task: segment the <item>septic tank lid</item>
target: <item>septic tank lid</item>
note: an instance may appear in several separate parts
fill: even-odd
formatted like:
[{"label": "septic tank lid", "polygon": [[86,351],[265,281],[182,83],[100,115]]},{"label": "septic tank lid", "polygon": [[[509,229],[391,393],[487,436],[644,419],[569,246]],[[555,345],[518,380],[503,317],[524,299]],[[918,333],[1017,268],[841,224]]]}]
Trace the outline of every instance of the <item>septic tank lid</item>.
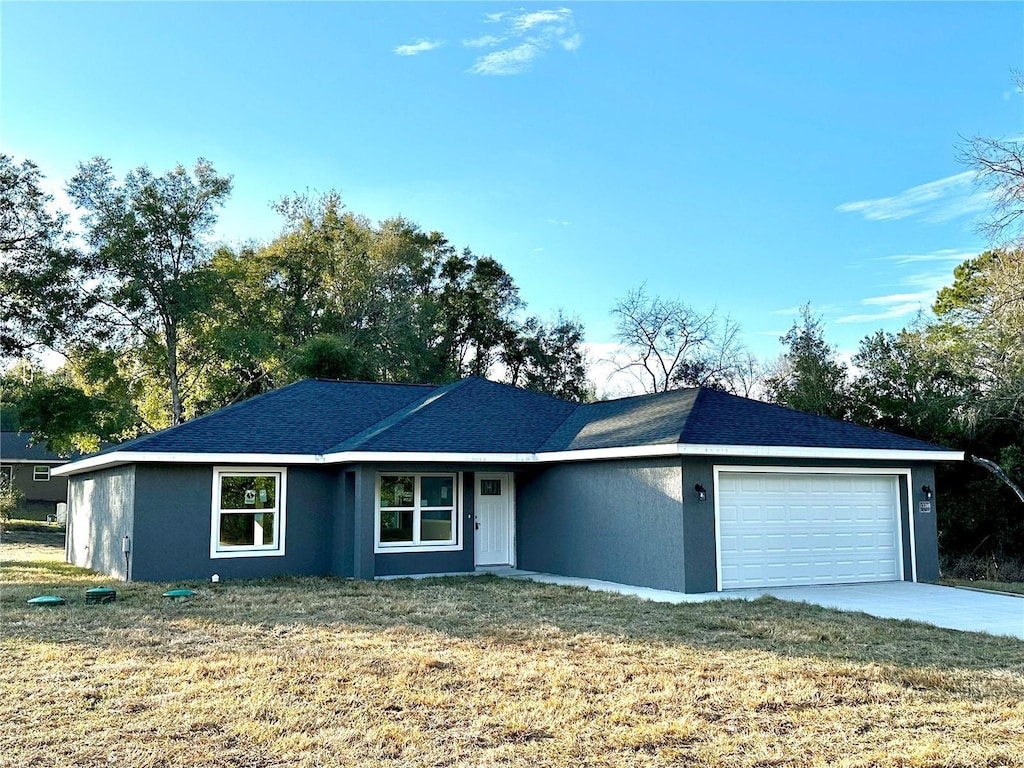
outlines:
[{"label": "septic tank lid", "polygon": [[35,597],[26,601],[28,605],[43,606],[55,606],[65,604],[65,600],[59,596],[49,595],[44,595]]},{"label": "septic tank lid", "polygon": [[163,597],[174,598],[182,598],[194,596],[197,593],[189,589],[174,589],[163,593]]}]

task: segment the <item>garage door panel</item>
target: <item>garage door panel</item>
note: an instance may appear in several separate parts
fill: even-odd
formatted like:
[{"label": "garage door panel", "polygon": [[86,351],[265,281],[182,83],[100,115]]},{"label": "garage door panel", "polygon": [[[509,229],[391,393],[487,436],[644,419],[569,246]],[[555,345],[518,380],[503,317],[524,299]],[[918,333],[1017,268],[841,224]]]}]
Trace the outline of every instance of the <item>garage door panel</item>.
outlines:
[{"label": "garage door panel", "polygon": [[901,555],[898,515],[898,490],[894,475],[829,474],[821,473],[720,472],[718,480],[719,525],[722,588],[836,583],[900,579]]}]

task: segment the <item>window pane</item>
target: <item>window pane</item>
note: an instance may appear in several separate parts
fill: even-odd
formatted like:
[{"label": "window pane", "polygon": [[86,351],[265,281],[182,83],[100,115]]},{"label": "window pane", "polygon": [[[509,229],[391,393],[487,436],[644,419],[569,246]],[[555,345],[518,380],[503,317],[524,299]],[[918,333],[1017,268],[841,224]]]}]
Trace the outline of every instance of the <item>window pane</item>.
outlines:
[{"label": "window pane", "polygon": [[[254,515],[256,530],[256,538],[257,544],[270,545],[274,545],[275,514],[271,512],[266,513],[259,513]],[[262,542],[260,535],[262,530]]]},{"label": "window pane", "polygon": [[381,525],[380,538],[381,542],[411,542],[413,538],[413,518],[414,514],[412,510],[381,510]]},{"label": "window pane", "polygon": [[253,546],[255,539],[254,514],[222,514],[220,518],[220,528],[219,543],[223,546]]},{"label": "window pane", "polygon": [[421,506],[427,507],[436,506],[454,506],[453,483],[453,477],[421,477]]},{"label": "window pane", "polygon": [[381,492],[380,503],[381,507],[391,507],[414,506],[414,476],[393,476],[383,475],[381,479]]},{"label": "window pane", "polygon": [[426,510],[421,513],[421,541],[452,541],[452,512],[447,510]]},{"label": "window pane", "polygon": [[49,466],[35,466],[33,470],[33,479],[37,481],[45,481],[49,480]]},{"label": "window pane", "polygon": [[276,509],[277,475],[247,476],[239,476],[221,475],[221,496],[220,505],[221,509]]},{"label": "window pane", "polygon": [[480,479],[480,492],[482,496],[493,495],[501,496],[501,479]]}]

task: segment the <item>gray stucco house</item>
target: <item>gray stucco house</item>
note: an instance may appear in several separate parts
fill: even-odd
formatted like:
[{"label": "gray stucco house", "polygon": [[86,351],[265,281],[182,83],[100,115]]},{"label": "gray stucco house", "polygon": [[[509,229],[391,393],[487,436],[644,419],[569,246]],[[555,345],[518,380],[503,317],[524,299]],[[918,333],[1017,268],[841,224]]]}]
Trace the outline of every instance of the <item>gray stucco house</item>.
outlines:
[{"label": "gray stucco house", "polygon": [[47,449],[45,444],[33,442],[32,435],[26,432],[4,431],[0,433],[0,474],[24,495],[24,500],[32,502],[63,502],[67,500],[68,478],[56,476],[53,471],[77,457],[77,453],[70,458],[62,457]]},{"label": "gray stucco house", "polygon": [[920,441],[701,388],[580,405],[473,377],[443,386],[306,380],[68,464],[54,473],[70,477],[67,560],[123,579],[162,580],[259,577],[281,574],[316,574],[367,579],[388,575],[471,572],[501,566],[687,592],[703,592],[744,587],[898,580],[933,580],[938,578],[934,467],[936,462],[962,460],[963,454]]}]

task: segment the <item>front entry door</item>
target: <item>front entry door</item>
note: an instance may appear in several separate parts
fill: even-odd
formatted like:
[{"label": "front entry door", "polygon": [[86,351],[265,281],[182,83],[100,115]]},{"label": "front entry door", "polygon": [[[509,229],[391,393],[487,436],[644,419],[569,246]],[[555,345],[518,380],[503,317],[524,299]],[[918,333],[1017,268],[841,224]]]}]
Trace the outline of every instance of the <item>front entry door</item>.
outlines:
[{"label": "front entry door", "polygon": [[474,512],[475,516],[475,565],[480,566],[513,565],[513,539],[514,535],[511,478],[509,473],[476,473],[475,486]]}]

